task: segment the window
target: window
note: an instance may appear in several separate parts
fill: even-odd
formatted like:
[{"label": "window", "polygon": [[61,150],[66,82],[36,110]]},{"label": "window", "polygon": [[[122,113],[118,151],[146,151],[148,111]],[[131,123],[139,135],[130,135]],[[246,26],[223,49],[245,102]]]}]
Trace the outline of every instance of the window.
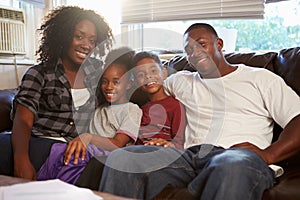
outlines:
[{"label": "window", "polygon": [[[8,41],[12,44],[17,44],[16,46],[18,50],[22,47],[22,55],[18,55],[17,58],[18,61],[24,59],[35,60],[35,52],[38,45],[38,34],[36,31],[44,14],[43,11],[43,3],[42,5],[43,0],[0,0],[0,8],[12,10],[22,11],[24,20],[22,20],[24,24],[25,31],[24,35],[25,39],[22,38],[22,46],[16,41],[21,41],[21,29],[14,32],[8,30],[8,34],[14,38],[15,38],[15,41]],[[0,58],[9,56],[7,57],[13,56],[9,53],[2,55],[1,53]],[[3,30],[2,36],[6,34]],[[23,44],[25,50],[23,50]]]},{"label": "window", "polygon": [[[130,0],[113,0],[114,2],[107,0],[84,0],[86,1],[78,0],[0,0],[0,7],[7,7],[25,10],[26,28],[26,53],[25,58],[33,59],[38,45],[38,39],[39,35],[36,31],[40,24],[42,18],[48,10],[61,5],[77,5],[89,9],[93,9],[104,16],[112,28],[114,34],[118,43],[123,45],[128,45],[135,49],[143,49],[168,50],[174,52],[182,52],[182,34],[187,27],[195,22],[200,22],[200,20],[192,20],[172,21],[149,23],[121,24],[121,2]],[[268,0],[275,3],[265,3],[265,10],[264,19],[227,19],[201,20],[203,22],[207,22],[213,25],[218,31],[220,36],[224,39],[226,51],[244,51],[253,50],[258,51],[277,50],[296,46],[300,46],[300,26],[299,22],[300,16],[300,0],[292,0],[276,2],[278,0]],[[40,8],[45,4],[47,8]],[[216,2],[216,0],[212,0],[211,2]],[[253,1],[247,0],[248,3]]]},{"label": "window", "polygon": [[[127,42],[132,46],[136,48],[161,50],[182,51],[182,34],[188,26],[195,22],[205,22],[214,26],[224,40],[226,52],[237,51],[258,51],[277,50],[296,46],[300,46],[300,26],[299,22],[300,16],[300,2],[297,0],[290,0],[274,3],[269,3],[265,4],[265,12],[264,19],[225,19],[182,21],[178,21],[160,22],[139,24],[123,25],[125,30],[135,35],[134,40],[129,38]],[[137,41],[139,37],[140,41]]]},{"label": "window", "polygon": [[0,5],[7,6],[7,7],[10,6],[10,1],[8,0],[0,0]]}]

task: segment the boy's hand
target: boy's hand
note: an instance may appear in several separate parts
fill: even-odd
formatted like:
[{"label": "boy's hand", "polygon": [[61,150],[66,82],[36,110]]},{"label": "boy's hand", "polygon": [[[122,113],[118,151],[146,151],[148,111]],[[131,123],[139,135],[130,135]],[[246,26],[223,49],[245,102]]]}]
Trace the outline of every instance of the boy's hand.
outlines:
[{"label": "boy's hand", "polygon": [[82,134],[71,141],[69,143],[66,149],[64,156],[64,164],[67,165],[70,161],[73,154],[74,154],[74,164],[78,164],[78,160],[81,153],[81,160],[84,160],[86,155],[86,147],[90,142],[92,135],[88,133],[84,133]]},{"label": "boy's hand", "polygon": [[175,147],[174,144],[169,141],[166,140],[161,138],[153,138],[153,139],[144,143],[145,146],[149,145],[153,145],[167,147]]}]

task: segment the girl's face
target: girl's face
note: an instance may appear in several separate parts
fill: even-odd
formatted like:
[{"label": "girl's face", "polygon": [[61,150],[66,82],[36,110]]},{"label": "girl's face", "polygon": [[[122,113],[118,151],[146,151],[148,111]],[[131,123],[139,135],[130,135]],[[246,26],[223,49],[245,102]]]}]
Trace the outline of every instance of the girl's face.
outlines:
[{"label": "girl's face", "polygon": [[134,73],[135,81],[141,88],[144,91],[151,95],[163,90],[163,81],[165,77],[165,75],[163,71],[160,66],[156,63],[154,59],[150,58],[145,58],[137,62],[135,69],[134,67]]},{"label": "girl's face", "polygon": [[113,104],[122,104],[128,102],[127,94],[127,90],[130,88],[131,84],[130,85],[129,75],[126,70],[125,66],[118,64],[111,64],[105,71],[102,77],[101,82],[101,90],[107,102]]},{"label": "girl's face", "polygon": [[94,49],[96,45],[97,35],[96,28],[94,24],[88,20],[81,20],[75,27],[73,38],[72,43],[71,41],[70,47],[63,59],[65,65],[67,64],[71,65],[80,66],[83,62],[88,56],[90,52]]}]

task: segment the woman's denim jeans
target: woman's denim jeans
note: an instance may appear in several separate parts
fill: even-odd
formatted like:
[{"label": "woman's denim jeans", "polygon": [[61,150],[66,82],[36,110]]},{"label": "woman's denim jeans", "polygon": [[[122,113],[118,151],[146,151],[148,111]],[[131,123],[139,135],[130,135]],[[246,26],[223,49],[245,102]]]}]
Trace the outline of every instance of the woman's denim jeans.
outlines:
[{"label": "woman's denim jeans", "polygon": [[103,173],[99,190],[105,192],[127,197],[141,199],[152,199],[162,191],[165,187],[187,187],[191,194],[200,199],[209,200],[213,199],[232,200],[246,200],[250,199],[257,200],[262,198],[263,191],[273,186],[274,182],[274,173],[262,159],[254,152],[240,148],[224,149],[220,147],[215,147],[211,145],[199,145],[190,148],[184,151],[172,148],[166,148],[155,146],[131,146],[113,151],[108,158]]}]

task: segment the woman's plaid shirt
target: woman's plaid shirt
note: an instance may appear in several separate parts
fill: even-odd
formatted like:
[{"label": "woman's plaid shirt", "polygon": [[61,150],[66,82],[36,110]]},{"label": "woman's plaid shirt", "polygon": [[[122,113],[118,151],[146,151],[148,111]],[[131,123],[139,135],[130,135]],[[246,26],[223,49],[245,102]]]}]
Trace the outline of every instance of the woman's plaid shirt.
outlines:
[{"label": "woman's plaid shirt", "polygon": [[79,134],[88,131],[89,123],[95,110],[96,101],[95,93],[102,71],[102,62],[92,58],[88,58],[82,66],[85,76],[84,82],[90,93],[90,97],[87,102],[76,110],[73,104],[70,85],[65,75],[62,63],[59,61],[56,66],[45,66],[41,64],[29,68],[23,77],[14,100],[11,116],[14,117],[16,104],[20,104],[26,107],[33,112],[35,117],[32,132],[33,135],[42,136],[63,137],[69,140],[75,137]]}]

